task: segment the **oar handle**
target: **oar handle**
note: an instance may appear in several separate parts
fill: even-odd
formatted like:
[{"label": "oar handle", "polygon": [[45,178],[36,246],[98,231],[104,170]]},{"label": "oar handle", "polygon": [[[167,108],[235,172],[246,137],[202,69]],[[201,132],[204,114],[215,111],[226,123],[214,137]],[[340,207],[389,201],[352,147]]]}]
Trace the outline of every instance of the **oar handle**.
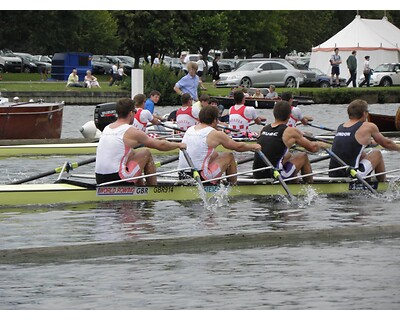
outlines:
[{"label": "oar handle", "polygon": [[195,167],[193,162],[186,149],[181,149],[187,162],[192,169],[193,174],[193,178],[197,181],[200,186],[204,188],[202,183],[200,175]]},{"label": "oar handle", "polygon": [[163,165],[171,163],[179,159],[179,155],[177,156],[175,156],[169,159],[168,159],[158,162],[155,163],[156,167],[159,167]]},{"label": "oar handle", "polygon": [[306,124],[312,127],[318,128],[324,130],[330,131],[332,132],[336,132],[336,130],[331,128],[326,127],[322,125],[320,125],[314,124],[310,122],[309,122]]},{"label": "oar handle", "polygon": [[376,195],[377,193],[377,191],[376,190],[372,188],[372,186],[363,179],[359,174],[356,169],[352,167],[347,164],[338,156],[331,150],[326,148],[323,149],[337,162],[341,165],[350,168],[349,172],[351,177],[355,178],[360,182],[371,192]]},{"label": "oar handle", "polygon": [[228,130],[234,132],[240,132],[240,130],[225,126],[218,124],[217,126],[222,129],[224,130]]},{"label": "oar handle", "polygon": [[185,132],[187,131],[176,127],[172,127],[167,125],[163,123],[158,124],[166,128],[167,128],[181,132]]},{"label": "oar handle", "polygon": [[261,150],[257,150],[255,151],[265,164],[273,168],[273,177],[280,182],[280,183],[284,189],[288,196],[290,201],[292,201],[294,198],[287,185],[280,174],[278,169],[274,167],[270,161]]}]

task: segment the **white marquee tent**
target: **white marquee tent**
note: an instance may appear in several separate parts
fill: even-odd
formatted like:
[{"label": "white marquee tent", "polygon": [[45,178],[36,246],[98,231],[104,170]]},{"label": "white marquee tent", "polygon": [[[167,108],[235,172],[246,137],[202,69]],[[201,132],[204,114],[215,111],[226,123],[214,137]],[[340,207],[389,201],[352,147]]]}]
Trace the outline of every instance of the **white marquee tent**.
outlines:
[{"label": "white marquee tent", "polygon": [[340,67],[341,77],[349,78],[349,72],[347,68],[346,60],[353,50],[357,50],[357,80],[362,75],[364,59],[366,55],[370,55],[370,65],[372,69],[382,63],[396,62],[400,62],[400,29],[389,22],[386,17],[380,19],[364,19],[357,15],[353,21],[335,35],[320,45],[312,48],[310,63],[310,68],[318,68],[330,76],[331,68],[329,61],[336,47],[339,48],[339,54],[342,60]]}]

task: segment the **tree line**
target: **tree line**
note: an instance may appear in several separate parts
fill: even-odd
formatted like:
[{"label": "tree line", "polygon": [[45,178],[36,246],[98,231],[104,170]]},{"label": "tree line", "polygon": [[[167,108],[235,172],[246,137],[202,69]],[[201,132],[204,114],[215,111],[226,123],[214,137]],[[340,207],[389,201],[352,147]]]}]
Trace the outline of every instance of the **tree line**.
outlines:
[{"label": "tree line", "polygon": [[[262,53],[266,56],[283,57],[292,50],[307,52],[313,47],[325,41],[351,22],[357,14],[355,10],[344,11],[317,10],[319,11],[277,10],[267,11],[263,10],[197,11],[157,10],[151,11],[139,10],[123,11],[92,10],[84,11],[44,10],[32,11],[2,10],[0,22],[0,49],[7,48],[17,52],[26,52],[34,54],[53,54],[57,52],[88,52],[93,54],[126,55],[135,57],[135,63],[139,64],[139,57],[155,56],[157,52],[162,55],[179,56],[182,51],[200,52],[205,58],[211,49],[216,49],[226,51],[225,57],[249,57],[257,53]],[[381,19],[385,14],[391,23],[400,28],[400,11],[366,11],[361,10],[357,12],[362,18]]]}]

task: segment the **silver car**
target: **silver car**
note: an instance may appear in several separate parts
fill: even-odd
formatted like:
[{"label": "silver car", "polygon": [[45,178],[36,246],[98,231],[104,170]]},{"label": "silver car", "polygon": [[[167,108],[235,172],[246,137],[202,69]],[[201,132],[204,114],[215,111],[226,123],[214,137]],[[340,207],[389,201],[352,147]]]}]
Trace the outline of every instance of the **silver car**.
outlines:
[{"label": "silver car", "polygon": [[284,59],[273,59],[254,62],[249,62],[243,65],[238,69],[232,72],[224,73],[220,75],[220,81],[216,83],[216,87],[232,87],[241,86],[249,88],[250,87],[266,87],[270,85],[275,85],[275,86],[292,88],[296,87],[299,82],[300,86],[304,81],[304,75]]},{"label": "silver car", "polygon": [[[381,64],[374,69],[372,74],[370,78],[370,86],[385,86],[400,85],[400,63],[385,63]],[[362,75],[359,82],[361,83],[364,79],[364,75]]]}]

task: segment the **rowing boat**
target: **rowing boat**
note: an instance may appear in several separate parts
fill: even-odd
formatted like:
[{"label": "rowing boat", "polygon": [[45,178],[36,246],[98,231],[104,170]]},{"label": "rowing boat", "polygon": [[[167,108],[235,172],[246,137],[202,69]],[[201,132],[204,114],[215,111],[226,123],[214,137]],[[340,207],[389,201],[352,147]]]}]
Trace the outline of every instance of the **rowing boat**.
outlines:
[{"label": "rowing boat", "polygon": [[381,114],[371,113],[368,114],[368,121],[376,124],[381,132],[385,132],[400,131],[400,106],[394,116]]},{"label": "rowing boat", "polygon": [[[16,145],[0,145],[0,158],[28,156],[43,156],[66,155],[95,155],[98,143],[99,142],[83,142],[79,143],[48,143]],[[175,154],[179,151],[177,149],[169,151],[161,151],[154,149],[150,149],[152,154]],[[229,151],[221,146],[217,146],[217,151],[224,152],[222,151]],[[254,140],[251,141],[244,139],[241,140],[237,139],[235,140],[249,142],[254,142]],[[180,141],[171,138],[167,140],[176,141]]]},{"label": "rowing boat", "polygon": [[[167,179],[159,180],[157,186],[112,185],[102,186],[66,179],[61,179],[58,183],[9,185],[0,185],[0,206],[14,206],[41,205],[94,202],[127,201],[159,201],[163,200],[190,201],[202,199],[197,185],[186,185],[178,180]],[[257,180],[253,179],[238,179],[238,185],[234,186],[212,185],[205,185],[204,189],[207,197],[216,196],[238,197],[249,196],[284,196],[286,192],[279,183],[270,179]],[[350,178],[322,178],[315,178],[314,184],[288,184],[289,191],[296,196],[303,196],[313,192],[320,194],[347,194],[362,191],[366,187]],[[383,192],[389,190],[390,182],[376,182],[371,185],[378,191]]]}]

